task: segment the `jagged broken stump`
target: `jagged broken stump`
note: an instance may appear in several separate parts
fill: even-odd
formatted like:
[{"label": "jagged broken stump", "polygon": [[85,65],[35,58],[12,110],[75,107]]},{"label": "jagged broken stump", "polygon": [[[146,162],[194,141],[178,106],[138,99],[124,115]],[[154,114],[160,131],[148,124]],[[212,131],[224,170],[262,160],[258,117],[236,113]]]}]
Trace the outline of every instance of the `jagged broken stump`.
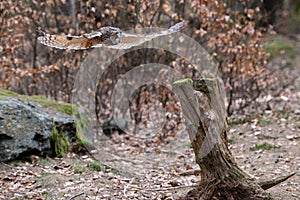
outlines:
[{"label": "jagged broken stump", "polygon": [[195,155],[197,164],[201,167],[201,181],[198,187],[188,192],[183,199],[224,200],[236,200],[240,199],[247,200],[270,199],[271,195],[265,192],[266,186],[258,183],[238,166],[234,158],[228,148],[226,133],[228,130],[224,100],[225,94],[221,80],[217,79],[200,79],[196,80],[187,79],[176,81],[174,84],[175,91],[179,98],[182,107],[183,113],[187,126],[187,131],[189,135]]}]

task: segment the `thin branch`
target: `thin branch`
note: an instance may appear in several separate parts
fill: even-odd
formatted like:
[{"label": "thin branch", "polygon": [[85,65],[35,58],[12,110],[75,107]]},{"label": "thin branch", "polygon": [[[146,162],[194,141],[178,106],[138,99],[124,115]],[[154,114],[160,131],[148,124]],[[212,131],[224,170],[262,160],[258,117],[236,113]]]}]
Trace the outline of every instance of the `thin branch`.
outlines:
[{"label": "thin branch", "polygon": [[152,26],[153,22],[154,19],[159,10],[161,10],[162,4],[162,0],[160,0],[158,8],[156,9],[150,21],[150,26]]},{"label": "thin branch", "polygon": [[82,192],[80,193],[75,195],[68,200],[72,200],[75,199],[75,198],[80,196],[86,193]]},{"label": "thin branch", "polygon": [[172,190],[176,189],[187,188],[198,187],[198,186],[196,183],[195,185],[183,186],[168,187],[166,188],[159,188],[145,189],[142,190],[146,191],[161,191]]}]

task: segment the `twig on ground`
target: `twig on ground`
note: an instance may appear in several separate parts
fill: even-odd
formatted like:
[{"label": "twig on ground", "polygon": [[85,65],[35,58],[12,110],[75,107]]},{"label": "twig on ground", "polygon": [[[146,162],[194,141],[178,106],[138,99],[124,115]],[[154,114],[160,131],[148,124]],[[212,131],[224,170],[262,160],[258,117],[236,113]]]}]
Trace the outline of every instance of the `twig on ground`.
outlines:
[{"label": "twig on ground", "polygon": [[149,191],[160,191],[171,190],[185,188],[197,187],[198,186],[196,183],[195,185],[183,186],[168,187],[166,188],[156,188],[148,189],[144,189],[142,190]]},{"label": "twig on ground", "polygon": [[2,162],[0,162],[0,164],[4,165],[11,168],[12,166],[6,163]]},{"label": "twig on ground", "polygon": [[80,193],[75,195],[68,200],[72,200],[75,199],[75,198],[80,196],[86,193],[82,192]]},{"label": "twig on ground", "polygon": [[126,192],[127,189],[129,185],[128,183],[127,185],[125,185],[123,192],[124,197],[127,197]]}]

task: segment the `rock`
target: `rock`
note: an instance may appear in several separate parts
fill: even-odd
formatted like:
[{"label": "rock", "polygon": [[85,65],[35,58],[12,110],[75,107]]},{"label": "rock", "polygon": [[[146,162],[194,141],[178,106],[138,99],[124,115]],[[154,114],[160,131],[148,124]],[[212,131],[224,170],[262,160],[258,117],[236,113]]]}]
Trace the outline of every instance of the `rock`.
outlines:
[{"label": "rock", "polygon": [[110,119],[110,120],[105,121],[102,127],[103,133],[107,136],[111,138],[113,133],[117,132],[120,135],[125,133],[125,131],[121,129],[124,128],[125,128],[125,122],[122,121],[121,123],[124,124],[122,128],[119,127],[117,123],[114,119]]},{"label": "rock", "polygon": [[61,139],[68,138],[66,145],[76,139],[76,126],[73,117],[63,113],[59,112],[54,108],[45,107],[43,104],[28,98],[24,98],[25,96],[21,95],[17,97],[2,96],[0,92],[0,162],[5,162],[16,159],[22,159],[28,157],[31,155],[52,156],[57,155],[57,148],[58,136],[55,141],[53,139],[54,131]]}]

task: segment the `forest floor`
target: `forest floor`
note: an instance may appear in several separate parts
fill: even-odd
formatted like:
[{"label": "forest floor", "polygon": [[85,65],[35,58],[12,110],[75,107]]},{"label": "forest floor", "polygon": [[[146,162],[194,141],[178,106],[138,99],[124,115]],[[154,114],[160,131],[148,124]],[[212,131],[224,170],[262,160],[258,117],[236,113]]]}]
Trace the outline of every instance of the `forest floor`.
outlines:
[{"label": "forest floor", "polygon": [[[168,144],[147,145],[145,137],[130,135],[114,135],[114,141],[109,139],[99,141],[96,154],[102,162],[95,161],[89,156],[70,153],[64,158],[32,158],[32,162],[14,162],[7,164],[0,163],[0,199],[108,199],[176,199],[192,189],[200,179],[198,166],[195,162],[188,135],[182,126],[174,138],[170,139]],[[266,191],[273,195],[274,199],[283,199],[295,200],[300,199],[300,109],[300,78],[298,78],[293,86],[286,89],[281,95],[273,100],[273,109],[258,115],[249,116],[246,120],[240,120],[239,115],[231,119],[231,129],[228,135],[229,147],[240,167],[259,180],[271,179],[288,174],[292,172],[298,172],[292,178]],[[293,70],[300,75],[300,56],[297,56]],[[103,163],[109,165],[104,168]]]}]

